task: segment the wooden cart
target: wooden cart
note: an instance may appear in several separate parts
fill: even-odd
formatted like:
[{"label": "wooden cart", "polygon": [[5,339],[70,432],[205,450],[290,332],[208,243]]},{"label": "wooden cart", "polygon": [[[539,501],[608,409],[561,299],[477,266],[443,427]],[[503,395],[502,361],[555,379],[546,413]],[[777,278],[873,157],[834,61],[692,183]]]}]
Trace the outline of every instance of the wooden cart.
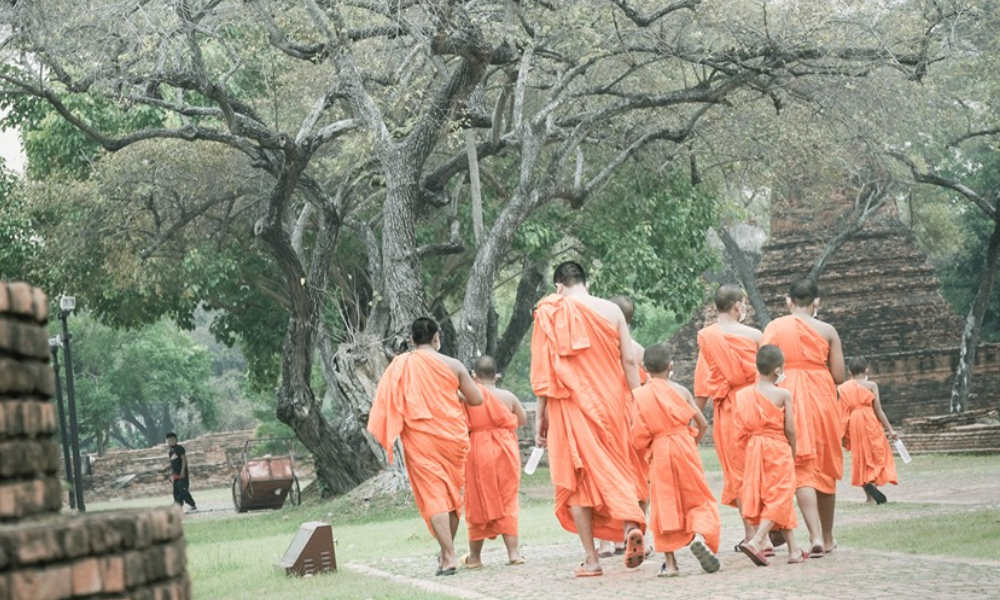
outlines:
[{"label": "wooden cart", "polygon": [[301,493],[299,481],[295,473],[294,460],[293,440],[287,439],[276,440],[288,442],[288,454],[281,456],[266,455],[251,459],[249,449],[251,445],[265,441],[277,441],[273,439],[263,438],[247,441],[242,452],[242,465],[239,472],[234,478],[232,486],[233,505],[236,511],[242,513],[252,510],[273,510],[282,508],[287,500],[294,506],[301,504]]}]

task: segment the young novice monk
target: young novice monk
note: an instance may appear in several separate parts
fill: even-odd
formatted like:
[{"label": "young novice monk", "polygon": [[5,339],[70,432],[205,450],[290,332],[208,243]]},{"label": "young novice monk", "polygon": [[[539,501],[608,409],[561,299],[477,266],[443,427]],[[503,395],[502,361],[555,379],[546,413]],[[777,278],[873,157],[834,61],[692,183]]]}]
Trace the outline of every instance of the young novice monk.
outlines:
[{"label": "young novice monk", "polygon": [[890,483],[897,485],[897,477],[894,459],[886,437],[885,431],[893,441],[898,437],[882,410],[878,388],[874,382],[868,381],[868,364],[864,358],[856,357],[850,360],[848,366],[851,378],[839,387],[839,396],[844,413],[846,429],[843,446],[852,453],[852,485],[865,489],[868,504],[875,502],[881,505],[887,501],[885,495],[876,488]]},{"label": "young novice monk", "polygon": [[741,494],[742,516],[757,527],[754,537],[739,547],[758,567],[770,564],[762,551],[767,537],[772,528],[780,530],[788,545],[789,563],[802,563],[809,555],[797,546],[794,533],[797,523],[794,507],[795,489],[795,462],[796,434],[791,393],[776,386],[784,377],[784,355],[776,345],[764,345],[757,352],[756,363],[760,376],[757,384],[737,392],[734,418],[739,443],[746,449]]},{"label": "young novice monk", "polygon": [[519,509],[518,496],[520,476],[520,452],[515,429],[526,424],[527,416],[517,397],[510,392],[496,387],[497,372],[494,358],[483,355],[474,364],[475,380],[483,398],[483,405],[465,407],[469,420],[470,450],[466,464],[465,506],[470,550],[460,561],[468,570],[482,568],[481,553],[485,539],[495,539],[499,534],[503,537],[510,565],[524,564],[518,549],[518,521]]},{"label": "young novice monk", "polygon": [[[718,551],[721,524],[716,500],[708,486],[697,445],[707,429],[707,421],[687,389],[669,380],[669,373],[672,366],[668,349],[658,343],[645,349],[643,363],[651,378],[646,385],[634,391],[634,408],[631,432],[633,446],[642,453],[651,450],[651,481],[650,528],[653,533],[655,550],[664,553],[665,561],[658,572],[661,577],[679,575],[674,551],[689,545],[704,570],[712,574],[720,569],[720,563],[715,555]],[[697,426],[697,433],[688,427],[693,418]]]}]

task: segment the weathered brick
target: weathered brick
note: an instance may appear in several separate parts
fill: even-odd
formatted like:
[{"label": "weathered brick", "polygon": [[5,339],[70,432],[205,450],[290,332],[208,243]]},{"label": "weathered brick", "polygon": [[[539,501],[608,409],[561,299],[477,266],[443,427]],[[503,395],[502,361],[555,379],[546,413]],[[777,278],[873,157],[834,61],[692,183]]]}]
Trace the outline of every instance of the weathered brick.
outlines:
[{"label": "weathered brick", "polygon": [[14,483],[10,484],[0,484],[0,519],[7,519],[21,516],[19,500],[19,495],[18,484]]},{"label": "weathered brick", "polygon": [[50,436],[54,436],[58,430],[58,423],[56,406],[51,402],[42,402],[38,403],[39,409],[39,434]]},{"label": "weathered brick", "polygon": [[[9,477],[29,475],[37,475],[57,472],[59,467],[59,458],[58,447],[48,441],[24,440],[13,440],[15,441],[0,442],[0,477]],[[39,414],[35,411],[36,420]]]},{"label": "weathered brick", "polygon": [[148,581],[159,581],[167,578],[168,568],[166,564],[166,552],[164,547],[159,547],[156,546],[145,549],[144,553],[144,560],[146,571]]},{"label": "weathered brick", "polygon": [[76,596],[85,596],[99,593],[103,590],[101,575],[101,571],[98,559],[94,558],[88,558],[77,562],[72,565],[73,593]]},{"label": "weathered brick", "polygon": [[87,536],[89,540],[92,553],[102,555],[117,551],[124,547],[124,542],[122,532],[117,526],[117,515],[113,516],[109,516],[103,519],[96,519],[88,520],[86,524],[87,532]]},{"label": "weathered brick", "polygon": [[6,283],[0,282],[0,314],[7,313],[10,306],[8,289]]},{"label": "weathered brick", "polygon": [[124,559],[119,555],[101,559],[101,574],[103,585],[103,591],[107,593],[112,593],[123,592],[125,589],[125,581],[124,572],[125,564]]},{"label": "weathered brick", "polygon": [[64,554],[55,528],[48,528],[33,527],[23,529],[15,534],[17,558],[20,564],[25,565],[54,562],[63,558]]},{"label": "weathered brick", "polygon": [[37,322],[43,324],[47,322],[49,317],[49,302],[46,294],[40,288],[34,288],[33,291],[34,316]]},{"label": "weathered brick", "polygon": [[84,522],[77,520],[68,523],[60,529],[58,538],[66,558],[77,558],[90,554],[89,532]]},{"label": "weathered brick", "polygon": [[34,318],[33,299],[33,294],[32,287],[26,283],[9,283],[8,289],[10,305],[8,311],[11,313]]},{"label": "weathered brick", "polygon": [[43,569],[35,569],[16,571],[11,574],[11,600],[64,600],[72,596],[72,571],[69,565]]},{"label": "weathered brick", "polygon": [[25,364],[9,358],[0,358],[0,394],[18,394],[32,391],[34,388],[33,370],[31,364]]},{"label": "weathered brick", "polygon": [[183,540],[179,540],[163,547],[163,554],[162,558],[164,563],[166,576],[171,578],[183,574],[185,571],[186,554]]},{"label": "weathered brick", "polygon": [[32,364],[32,374],[34,386],[32,388],[35,393],[45,399],[50,399],[54,397],[55,393],[55,374],[50,364],[42,362],[37,362]]},{"label": "weathered brick", "polygon": [[10,580],[8,575],[4,574],[0,574],[0,600],[10,600]]},{"label": "weathered brick", "polygon": [[145,584],[148,581],[146,565],[146,558],[143,552],[139,551],[132,551],[124,554],[125,584],[129,589]]}]

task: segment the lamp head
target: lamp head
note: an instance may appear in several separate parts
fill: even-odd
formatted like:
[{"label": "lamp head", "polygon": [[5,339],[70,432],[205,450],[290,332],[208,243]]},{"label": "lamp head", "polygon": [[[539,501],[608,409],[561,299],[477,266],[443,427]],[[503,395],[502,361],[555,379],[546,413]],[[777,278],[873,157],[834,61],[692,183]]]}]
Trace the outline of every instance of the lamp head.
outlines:
[{"label": "lamp head", "polygon": [[68,312],[74,310],[75,306],[75,297],[71,296],[64,295],[60,299],[60,310]]},{"label": "lamp head", "polygon": [[61,348],[63,344],[62,343],[60,336],[56,335],[58,336],[53,336],[48,339],[48,343],[51,350],[52,349]]}]

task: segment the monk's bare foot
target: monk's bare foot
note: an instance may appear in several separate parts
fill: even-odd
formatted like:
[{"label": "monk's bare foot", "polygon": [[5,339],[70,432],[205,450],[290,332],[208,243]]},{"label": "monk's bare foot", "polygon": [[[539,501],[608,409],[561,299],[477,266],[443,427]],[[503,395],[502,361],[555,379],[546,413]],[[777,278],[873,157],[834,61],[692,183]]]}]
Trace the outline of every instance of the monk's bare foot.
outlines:
[{"label": "monk's bare foot", "polygon": [[509,553],[508,557],[509,559],[509,565],[521,565],[525,564],[525,561],[518,551],[514,553]]}]

